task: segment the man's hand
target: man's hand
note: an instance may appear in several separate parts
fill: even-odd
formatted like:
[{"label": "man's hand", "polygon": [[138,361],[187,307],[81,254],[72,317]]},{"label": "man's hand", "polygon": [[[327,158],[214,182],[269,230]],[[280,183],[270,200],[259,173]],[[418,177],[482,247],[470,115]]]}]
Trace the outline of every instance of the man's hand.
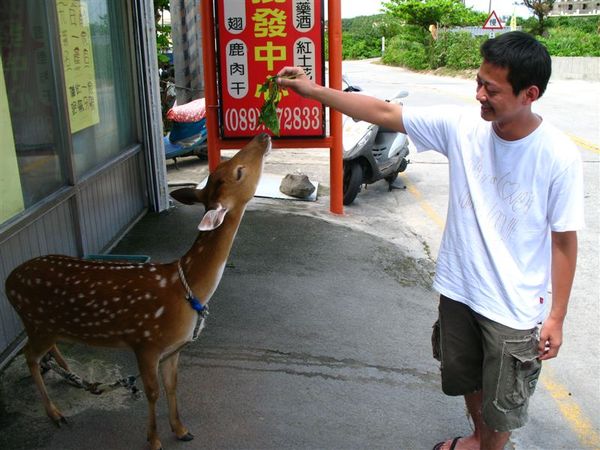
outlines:
[{"label": "man's hand", "polygon": [[316,87],[315,83],[310,80],[302,69],[297,67],[284,67],[277,75],[277,83],[282,87],[291,89],[295,92],[304,97],[311,97],[311,94]]},{"label": "man's hand", "polygon": [[574,230],[565,232],[551,232],[552,246],[552,305],[550,313],[543,325],[540,333],[539,354],[539,360],[548,360],[556,357],[563,342],[563,325],[567,312],[567,308],[575,272],[577,256],[577,234]]},{"label": "man's hand", "polygon": [[554,319],[550,315],[544,323],[541,329],[538,351],[539,349],[539,360],[548,360],[556,357],[562,344],[563,334],[563,320]]}]

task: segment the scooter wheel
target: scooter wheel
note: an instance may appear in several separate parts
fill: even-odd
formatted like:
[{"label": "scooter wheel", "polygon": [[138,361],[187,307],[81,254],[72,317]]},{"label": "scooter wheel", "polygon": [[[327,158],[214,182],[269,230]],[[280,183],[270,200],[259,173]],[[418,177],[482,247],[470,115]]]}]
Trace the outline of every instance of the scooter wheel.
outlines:
[{"label": "scooter wheel", "polygon": [[343,205],[349,205],[353,202],[360,190],[363,179],[363,169],[361,165],[358,161],[352,161],[344,164],[343,191]]}]

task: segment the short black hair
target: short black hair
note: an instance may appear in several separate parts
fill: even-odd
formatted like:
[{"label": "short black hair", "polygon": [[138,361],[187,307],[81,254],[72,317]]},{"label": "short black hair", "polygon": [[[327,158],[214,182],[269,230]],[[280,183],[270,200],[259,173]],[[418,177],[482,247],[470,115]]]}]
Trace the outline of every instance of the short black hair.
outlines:
[{"label": "short black hair", "polygon": [[487,40],[479,49],[484,62],[508,69],[508,80],[512,87],[515,95],[533,84],[539,88],[540,96],[544,93],[551,75],[551,59],[546,47],[530,34],[519,31],[515,31],[502,34],[495,38]]}]

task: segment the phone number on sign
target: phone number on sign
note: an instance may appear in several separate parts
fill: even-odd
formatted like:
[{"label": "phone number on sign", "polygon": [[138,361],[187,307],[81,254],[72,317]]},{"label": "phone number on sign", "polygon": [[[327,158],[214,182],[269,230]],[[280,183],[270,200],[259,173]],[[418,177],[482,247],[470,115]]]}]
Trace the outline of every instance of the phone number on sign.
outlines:
[{"label": "phone number on sign", "polygon": [[[277,108],[277,112],[281,130],[291,131],[310,130],[320,130],[322,126],[321,109],[317,106],[312,107],[297,107],[293,108],[289,107],[281,108]],[[260,108],[242,108],[240,109],[228,109],[225,113],[225,129],[233,132],[244,131],[261,131],[265,130],[265,125],[259,124]]]}]

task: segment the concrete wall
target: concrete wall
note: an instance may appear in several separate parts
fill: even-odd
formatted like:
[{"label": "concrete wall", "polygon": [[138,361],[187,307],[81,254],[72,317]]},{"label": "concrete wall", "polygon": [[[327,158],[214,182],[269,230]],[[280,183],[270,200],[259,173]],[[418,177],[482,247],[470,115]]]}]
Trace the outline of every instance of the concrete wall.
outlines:
[{"label": "concrete wall", "polygon": [[552,57],[552,79],[573,79],[595,81],[600,81],[600,57]]}]

